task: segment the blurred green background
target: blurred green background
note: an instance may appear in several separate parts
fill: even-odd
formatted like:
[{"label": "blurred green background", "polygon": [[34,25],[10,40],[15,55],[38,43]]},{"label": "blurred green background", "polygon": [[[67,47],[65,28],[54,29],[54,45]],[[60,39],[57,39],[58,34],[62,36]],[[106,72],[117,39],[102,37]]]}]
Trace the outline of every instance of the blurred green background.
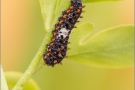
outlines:
[{"label": "blurred green background", "polygon": [[[37,0],[1,0],[1,29],[2,27],[1,34],[1,41],[2,41],[1,45],[2,49],[1,54],[2,61],[1,61],[4,71],[15,71],[24,72],[27,68],[31,61],[35,55],[43,39],[45,34],[44,32],[44,28],[42,16],[40,10],[39,1]],[[63,65],[56,65],[53,69],[52,67],[44,66],[40,71],[36,73],[33,77],[38,84],[40,86],[41,90],[134,90],[134,67],[128,68],[113,69],[109,68],[92,67],[76,62],[63,60]],[[80,23],[88,21],[91,22],[95,25],[95,28],[96,32],[111,27],[118,25],[130,24],[134,24],[134,0],[120,0],[122,1],[112,2],[104,2],[92,3],[86,4],[85,13],[81,15],[85,18],[79,20],[82,22]]]}]

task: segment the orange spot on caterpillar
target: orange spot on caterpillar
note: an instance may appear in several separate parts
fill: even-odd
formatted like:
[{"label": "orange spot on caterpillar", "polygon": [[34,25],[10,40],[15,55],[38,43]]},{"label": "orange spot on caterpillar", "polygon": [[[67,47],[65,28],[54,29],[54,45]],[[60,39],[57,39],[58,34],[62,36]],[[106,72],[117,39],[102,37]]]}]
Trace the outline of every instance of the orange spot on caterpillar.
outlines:
[{"label": "orange spot on caterpillar", "polygon": [[60,50],[64,50],[64,46],[61,46]]},{"label": "orange spot on caterpillar", "polygon": [[60,19],[59,24],[62,24],[63,20],[61,20]]},{"label": "orange spot on caterpillar", "polygon": [[57,62],[57,60],[54,60],[54,64],[58,63]]},{"label": "orange spot on caterpillar", "polygon": [[60,27],[56,27],[56,30],[60,29],[58,28]]},{"label": "orange spot on caterpillar", "polygon": [[80,13],[80,9],[79,9],[75,12]]},{"label": "orange spot on caterpillar", "polygon": [[52,42],[56,41],[55,40],[55,38],[52,38]]},{"label": "orange spot on caterpillar", "polygon": [[60,53],[59,52],[58,57],[62,57],[62,54]]},{"label": "orange spot on caterpillar", "polygon": [[48,56],[44,56],[44,59],[48,58],[46,57]]},{"label": "orange spot on caterpillar", "polygon": [[50,52],[51,52],[51,49],[47,50]]},{"label": "orange spot on caterpillar", "polygon": [[73,6],[70,6],[70,10],[74,9],[73,8]]},{"label": "orange spot on caterpillar", "polygon": [[57,54],[55,51],[54,54]]},{"label": "orange spot on caterpillar", "polygon": [[69,10],[65,11],[68,13],[71,11]]},{"label": "orange spot on caterpillar", "polygon": [[50,43],[50,46],[53,46],[53,43]]},{"label": "orange spot on caterpillar", "polygon": [[65,14],[64,16],[63,14],[63,18],[66,18],[67,15]]},{"label": "orange spot on caterpillar", "polygon": [[50,53],[48,53],[47,56],[50,56]]},{"label": "orange spot on caterpillar", "polygon": [[56,36],[58,34],[54,33],[53,32],[53,36]]}]

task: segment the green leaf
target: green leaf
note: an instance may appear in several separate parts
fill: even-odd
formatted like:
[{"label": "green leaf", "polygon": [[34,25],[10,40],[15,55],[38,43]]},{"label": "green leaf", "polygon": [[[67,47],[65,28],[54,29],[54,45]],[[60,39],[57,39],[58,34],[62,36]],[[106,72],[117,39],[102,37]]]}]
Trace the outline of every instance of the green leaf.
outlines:
[{"label": "green leaf", "polygon": [[[53,30],[54,29],[54,25],[58,22],[58,18],[62,15],[62,11],[68,9],[71,3],[70,0],[39,0],[41,9],[41,12],[43,19],[45,30],[47,32],[49,32]],[[82,0],[83,3],[97,2],[102,1],[120,1],[118,0]]]},{"label": "green leaf", "polygon": [[[19,72],[11,71],[7,72],[5,72],[5,76],[7,80],[8,85],[10,90],[13,88],[19,79],[23,74]],[[31,78],[27,83],[23,89],[24,90],[40,90],[38,85],[37,84],[34,80],[34,79]],[[19,90],[20,90],[20,89],[19,88]]]},{"label": "green leaf", "polygon": [[100,2],[107,1],[105,2],[110,1],[121,1],[119,0],[82,0],[83,3],[89,3],[96,2]]},{"label": "green leaf", "polygon": [[48,32],[54,28],[54,26],[58,21],[58,16],[59,18],[62,14],[62,11],[67,9],[70,5],[70,1],[68,0],[39,0],[40,2],[41,11],[43,18],[44,22],[45,30]]},{"label": "green leaf", "polygon": [[72,38],[70,40],[71,44],[69,44],[69,48],[70,46],[71,50],[69,50],[67,54],[69,57],[65,59],[67,59],[75,61],[80,62],[93,66],[112,67],[129,67],[134,65],[134,27],[133,25],[119,26],[115,27],[105,30],[101,31],[95,34],[93,32],[92,34],[93,28],[92,24],[88,23],[86,23],[81,25],[78,28],[73,30],[75,32],[71,34]]}]

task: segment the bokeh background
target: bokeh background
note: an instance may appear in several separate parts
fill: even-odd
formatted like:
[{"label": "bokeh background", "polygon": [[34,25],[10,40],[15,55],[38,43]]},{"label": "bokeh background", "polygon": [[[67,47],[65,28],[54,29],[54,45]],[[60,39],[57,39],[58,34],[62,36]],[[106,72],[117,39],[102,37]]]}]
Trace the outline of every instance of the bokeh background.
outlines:
[{"label": "bokeh background", "polygon": [[[27,68],[38,50],[43,39],[45,34],[44,31],[43,21],[40,9],[39,1],[37,0],[1,0],[1,61],[4,71],[15,71],[24,72]],[[41,90],[134,90],[134,67],[126,68],[116,68],[114,69],[110,68],[92,67],[76,62],[63,60],[63,65],[56,65],[54,68],[45,66],[38,72],[33,76],[33,77],[38,84],[40,86]],[[102,2],[92,3],[86,4],[85,12],[83,15],[84,19],[81,19],[81,22],[85,22],[87,21],[92,22],[95,26],[95,30],[98,31],[118,25],[130,24],[134,24],[134,0],[119,0],[121,1],[113,2]]]}]

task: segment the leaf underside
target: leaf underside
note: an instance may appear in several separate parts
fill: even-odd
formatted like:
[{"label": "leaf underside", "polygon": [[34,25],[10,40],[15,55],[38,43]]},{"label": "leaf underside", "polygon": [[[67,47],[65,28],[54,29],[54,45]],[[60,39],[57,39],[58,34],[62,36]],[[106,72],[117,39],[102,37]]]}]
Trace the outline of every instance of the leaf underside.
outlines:
[{"label": "leaf underside", "polygon": [[67,45],[72,49],[70,50],[69,50],[67,54],[70,57],[66,58],[66,59],[75,61],[80,62],[93,66],[113,67],[129,67],[134,65],[134,27],[133,25],[121,26],[119,26],[101,31],[93,35],[90,34],[94,31],[92,24],[88,23],[85,23],[81,25],[76,29],[74,29],[72,35],[71,33],[72,38],[70,40],[71,44]]}]

